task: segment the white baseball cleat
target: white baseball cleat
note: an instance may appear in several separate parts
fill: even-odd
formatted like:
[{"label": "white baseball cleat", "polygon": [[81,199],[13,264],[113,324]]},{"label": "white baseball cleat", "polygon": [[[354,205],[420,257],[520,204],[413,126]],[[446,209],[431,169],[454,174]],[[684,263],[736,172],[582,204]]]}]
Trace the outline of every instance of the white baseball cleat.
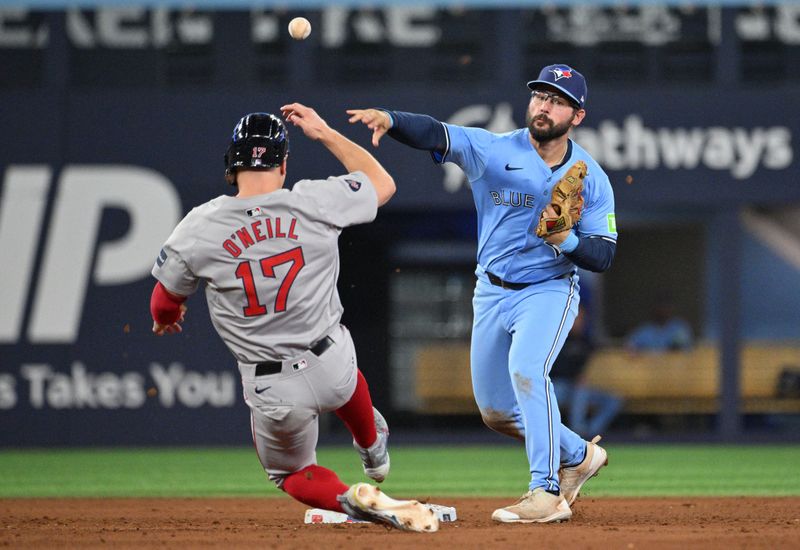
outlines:
[{"label": "white baseball cleat", "polygon": [[571,467],[561,467],[559,471],[559,480],[561,493],[564,497],[569,505],[573,504],[579,495],[579,492],[584,483],[592,477],[597,475],[598,471],[604,466],[608,464],[608,459],[607,452],[601,447],[597,443],[601,440],[601,436],[597,435],[587,445],[586,455],[583,461],[578,465]]},{"label": "white baseball cleat", "polygon": [[387,423],[378,410],[373,407],[375,425],[377,433],[377,438],[371,447],[367,448],[360,447],[353,439],[353,445],[361,457],[364,471],[367,476],[377,482],[383,482],[390,470],[390,459],[387,448],[389,432]]},{"label": "white baseball cleat", "polygon": [[415,500],[396,500],[383,493],[378,487],[365,483],[358,483],[351,486],[344,494],[337,497],[343,510],[349,515],[354,518],[391,526],[401,530],[420,532],[436,532],[439,527],[439,519],[432,510]]},{"label": "white baseball cleat", "polygon": [[537,488],[526,493],[513,505],[495,510],[492,516],[493,520],[505,523],[545,523],[565,521],[571,519],[572,511],[563,496],[550,494],[542,488]]}]

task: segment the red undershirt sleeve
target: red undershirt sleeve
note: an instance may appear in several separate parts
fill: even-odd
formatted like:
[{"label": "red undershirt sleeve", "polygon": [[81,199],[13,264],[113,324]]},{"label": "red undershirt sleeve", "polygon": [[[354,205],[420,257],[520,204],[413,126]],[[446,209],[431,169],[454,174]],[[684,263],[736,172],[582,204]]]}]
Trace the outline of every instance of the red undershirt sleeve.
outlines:
[{"label": "red undershirt sleeve", "polygon": [[154,287],[151,297],[150,307],[152,318],[158,323],[162,325],[170,325],[176,322],[180,318],[181,312],[180,305],[188,298],[185,296],[179,296],[170,292],[158,281]]}]

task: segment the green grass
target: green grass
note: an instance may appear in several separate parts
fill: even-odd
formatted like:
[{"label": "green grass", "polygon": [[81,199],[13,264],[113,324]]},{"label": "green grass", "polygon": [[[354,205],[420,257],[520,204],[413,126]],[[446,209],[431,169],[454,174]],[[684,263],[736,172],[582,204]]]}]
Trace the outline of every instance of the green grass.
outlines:
[{"label": "green grass", "polygon": [[[0,450],[0,497],[127,497],[274,496],[283,495],[266,478],[251,447],[201,449]],[[714,496],[718,495],[765,496],[800,495],[800,446],[724,446],[676,445],[666,446],[610,445],[610,466],[586,486],[584,493],[593,496]],[[392,452],[392,473],[383,486],[391,494],[419,496],[517,496],[526,490],[528,469],[522,448],[513,446],[454,446],[450,447],[393,447]],[[350,447],[319,448],[318,462],[337,471],[345,483],[368,481],[361,472],[358,457]]]}]

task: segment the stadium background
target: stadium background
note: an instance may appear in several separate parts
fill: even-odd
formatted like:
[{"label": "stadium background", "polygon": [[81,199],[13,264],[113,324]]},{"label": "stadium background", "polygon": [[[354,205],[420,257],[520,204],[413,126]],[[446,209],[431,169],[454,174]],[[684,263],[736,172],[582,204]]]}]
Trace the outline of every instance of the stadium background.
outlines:
[{"label": "stadium background", "polygon": [[[116,445],[246,445],[250,438],[234,363],[209,324],[203,296],[193,297],[184,335],[157,340],[149,331],[150,267],[165,237],[187,209],[227,190],[222,177],[222,158],[233,124],[242,114],[299,101],[315,107],[333,125],[366,146],[369,136],[363,128],[347,128],[344,108],[375,106],[428,113],[441,120],[504,131],[523,124],[529,81],[545,63],[566,62],[581,70],[589,80],[588,117],[576,135],[608,171],[615,189],[620,243],[615,266],[605,276],[584,278],[591,293],[593,330],[623,377],[628,364],[625,354],[612,355],[628,332],[645,318],[656,297],[669,292],[707,354],[669,358],[671,377],[651,403],[623,411],[608,435],[619,441],[797,439],[800,399],[790,383],[800,370],[800,228],[798,221],[797,137],[800,127],[800,7],[795,4],[621,6],[472,2],[419,7],[373,1],[373,8],[289,3],[297,8],[195,2],[196,9],[113,5],[75,9],[35,0],[22,7],[0,6],[0,131],[0,265],[2,269],[0,328],[0,446],[5,448]],[[457,169],[435,167],[425,155],[386,140],[375,153],[398,181],[398,193],[371,225],[346,230],[341,237],[342,271],[339,286],[364,373],[399,442],[441,441],[443,427],[457,441],[500,442],[480,422],[463,388],[468,381],[463,352],[469,338],[476,227],[469,190]],[[335,161],[294,131],[292,137],[289,179],[326,176],[339,170]],[[747,354],[755,348],[772,359],[765,394],[747,406],[740,370],[762,367]],[[680,396],[692,393],[693,371],[720,373],[700,407],[690,407]],[[284,30],[297,14],[309,17],[315,30],[307,41],[295,43]],[[335,422],[324,430],[322,443],[347,441]],[[637,367],[659,369],[664,358]]]}]

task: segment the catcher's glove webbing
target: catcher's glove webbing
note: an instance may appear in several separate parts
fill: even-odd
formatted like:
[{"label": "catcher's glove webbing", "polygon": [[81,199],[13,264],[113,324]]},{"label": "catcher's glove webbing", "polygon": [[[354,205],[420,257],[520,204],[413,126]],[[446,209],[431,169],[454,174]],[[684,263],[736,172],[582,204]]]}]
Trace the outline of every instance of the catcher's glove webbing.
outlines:
[{"label": "catcher's glove webbing", "polygon": [[546,211],[542,212],[536,231],[537,236],[542,237],[571,229],[580,219],[584,201],[582,194],[583,188],[583,181],[587,173],[586,163],[578,160],[555,185],[552,191],[550,204],[556,213],[556,217],[546,217]]}]

